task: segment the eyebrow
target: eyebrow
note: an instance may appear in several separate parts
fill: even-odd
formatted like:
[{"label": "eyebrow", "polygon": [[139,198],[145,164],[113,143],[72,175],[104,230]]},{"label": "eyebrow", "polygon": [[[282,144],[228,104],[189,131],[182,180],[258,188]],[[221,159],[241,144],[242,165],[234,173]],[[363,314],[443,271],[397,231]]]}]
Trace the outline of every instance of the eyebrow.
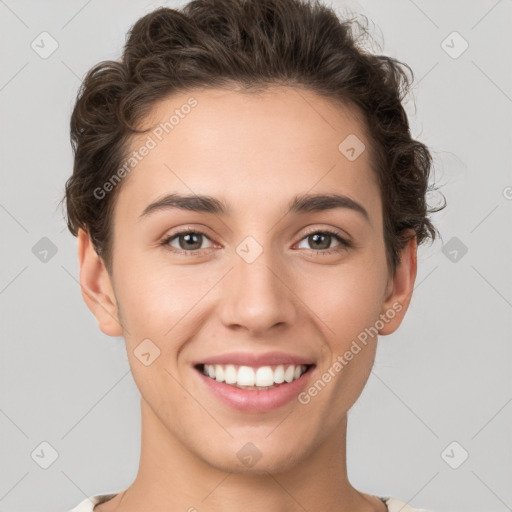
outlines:
[{"label": "eyebrow", "polygon": [[[176,208],[190,211],[206,213],[222,216],[230,216],[231,210],[226,203],[214,197],[206,195],[186,195],[174,193],[167,195],[148,205],[139,217],[139,220],[148,216],[153,213]],[[296,196],[289,202],[286,214],[293,213],[307,213],[331,210],[339,208],[350,209],[360,214],[369,222],[370,220],[368,212],[361,204],[346,196],[338,194],[302,194]]]}]

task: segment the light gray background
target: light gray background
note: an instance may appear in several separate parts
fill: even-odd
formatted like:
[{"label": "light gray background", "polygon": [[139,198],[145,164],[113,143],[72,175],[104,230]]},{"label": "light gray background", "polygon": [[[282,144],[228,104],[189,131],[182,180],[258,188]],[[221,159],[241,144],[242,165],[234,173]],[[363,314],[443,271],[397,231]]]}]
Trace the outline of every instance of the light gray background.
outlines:
[{"label": "light gray background", "polygon": [[[420,248],[417,284],[408,315],[397,333],[380,339],[375,367],[363,394],[350,413],[348,440],[348,470],[353,485],[367,493],[396,496],[413,506],[442,511],[512,511],[511,366],[511,141],[512,83],[510,60],[512,1],[368,0],[359,2],[331,2],[338,10],[343,4],[368,16],[380,30],[385,53],[408,63],[416,74],[416,86],[407,105],[413,134],[429,146],[435,158],[435,177],[448,201],[447,210],[432,217],[444,237],[433,245]],[[123,339],[104,336],[82,299],[78,282],[77,243],[67,230],[58,204],[73,166],[69,136],[69,116],[82,77],[98,61],[119,58],[127,29],[142,15],[161,5],[179,6],[172,2],[111,0],[35,1],[0,0],[0,29],[1,173],[0,221],[2,229],[0,295],[2,309],[0,503],[1,511],[53,511],[70,509],[87,496],[123,490],[136,476],[139,454],[139,395],[129,370]],[[60,46],[49,58],[43,60],[30,46],[42,31],[48,31]],[[470,45],[457,59],[447,54],[441,43],[456,30]],[[44,440],[58,452],[58,459],[46,470],[34,462]],[[44,236],[51,240],[58,252],[43,263],[32,250]],[[459,461],[466,450],[470,457],[456,470],[447,464]],[[454,441],[458,443],[446,456],[445,448]],[[457,51],[461,40],[447,41]]]}]

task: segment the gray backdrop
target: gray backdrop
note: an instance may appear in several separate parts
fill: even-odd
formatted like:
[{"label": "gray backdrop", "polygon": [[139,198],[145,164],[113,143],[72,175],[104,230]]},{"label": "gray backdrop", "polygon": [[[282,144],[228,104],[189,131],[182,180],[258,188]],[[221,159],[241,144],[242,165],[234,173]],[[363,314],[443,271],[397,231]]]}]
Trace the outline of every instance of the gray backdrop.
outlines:
[{"label": "gray backdrop", "polygon": [[[443,511],[512,511],[511,366],[511,210],[512,206],[511,143],[512,82],[510,61],[512,1],[367,0],[359,2],[332,2],[336,9],[347,6],[366,15],[377,25],[385,53],[409,63],[416,74],[416,86],[407,106],[414,136],[428,144],[435,158],[435,181],[442,185],[449,207],[433,217],[444,238],[420,249],[418,278],[410,309],[398,333],[380,339],[375,367],[366,388],[350,414],[348,438],[348,466],[351,483],[364,492],[398,497],[414,506]],[[139,455],[139,395],[129,371],[123,340],[103,335],[82,299],[78,282],[77,243],[67,230],[58,204],[73,163],[68,130],[70,111],[82,77],[97,61],[119,57],[127,29],[142,15],[161,5],[176,7],[179,3],[142,0],[90,0],[54,1],[0,0],[0,29],[1,173],[0,221],[2,230],[0,292],[2,312],[0,509],[4,511],[53,511],[69,509],[89,495],[122,490],[135,478]]]}]

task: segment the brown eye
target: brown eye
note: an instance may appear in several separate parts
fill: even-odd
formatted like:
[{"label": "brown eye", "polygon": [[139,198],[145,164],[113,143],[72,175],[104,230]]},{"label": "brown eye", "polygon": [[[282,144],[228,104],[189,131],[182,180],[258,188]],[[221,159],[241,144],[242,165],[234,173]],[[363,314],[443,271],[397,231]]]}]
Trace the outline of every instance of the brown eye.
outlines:
[{"label": "brown eye", "polygon": [[180,248],[185,249],[195,250],[199,249],[202,244],[202,235],[198,233],[188,233],[186,234],[182,234],[177,237],[179,242]]},{"label": "brown eye", "polygon": [[[351,243],[343,238],[335,232],[327,230],[317,230],[319,231],[312,232],[306,235],[302,240],[306,240],[310,249],[322,253],[338,252],[352,246]],[[333,239],[339,243],[333,247],[331,247]]]},{"label": "brown eye", "polygon": [[311,245],[313,249],[317,250],[328,249],[330,245],[332,237],[331,235],[316,233],[308,236],[308,240]]},{"label": "brown eye", "polygon": [[[183,231],[174,234],[166,238],[161,244],[165,246],[170,246],[170,250],[174,250],[178,252],[193,252],[205,248],[201,246],[204,238],[209,239],[204,233],[197,231]],[[178,243],[178,247],[170,243],[176,239]]]}]

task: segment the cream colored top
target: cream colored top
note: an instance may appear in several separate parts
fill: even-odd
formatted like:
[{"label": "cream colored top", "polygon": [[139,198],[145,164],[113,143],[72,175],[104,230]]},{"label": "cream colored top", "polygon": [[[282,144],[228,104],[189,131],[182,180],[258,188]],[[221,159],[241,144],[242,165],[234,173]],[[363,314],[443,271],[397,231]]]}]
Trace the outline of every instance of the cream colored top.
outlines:
[{"label": "cream colored top", "polygon": [[[100,504],[113,498],[117,494],[105,494],[93,496],[82,501],[74,508],[69,512],[93,512],[94,507],[96,504]],[[404,502],[395,498],[389,497],[382,497],[380,498],[386,505],[389,512],[435,512],[422,509],[412,508]]]}]

